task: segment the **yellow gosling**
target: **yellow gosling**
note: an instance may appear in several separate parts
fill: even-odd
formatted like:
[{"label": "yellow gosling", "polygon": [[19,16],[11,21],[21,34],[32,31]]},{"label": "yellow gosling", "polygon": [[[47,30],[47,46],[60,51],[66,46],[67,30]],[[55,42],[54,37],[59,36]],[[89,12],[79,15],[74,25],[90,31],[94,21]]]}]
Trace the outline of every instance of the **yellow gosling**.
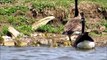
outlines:
[{"label": "yellow gosling", "polygon": [[71,46],[71,42],[69,41],[64,41],[64,47],[67,47]]},{"label": "yellow gosling", "polygon": [[23,46],[27,46],[27,42],[21,42],[20,46],[22,47]]}]

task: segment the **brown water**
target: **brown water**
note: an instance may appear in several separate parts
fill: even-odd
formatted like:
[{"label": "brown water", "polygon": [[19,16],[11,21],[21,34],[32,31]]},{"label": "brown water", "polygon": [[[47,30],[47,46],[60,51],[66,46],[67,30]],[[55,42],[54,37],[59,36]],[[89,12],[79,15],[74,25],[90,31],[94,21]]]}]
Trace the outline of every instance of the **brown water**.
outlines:
[{"label": "brown water", "polygon": [[72,47],[63,47],[55,48],[41,47],[6,47],[0,46],[0,60],[107,60],[107,47],[96,47],[95,49],[86,51],[80,50],[78,50]]}]

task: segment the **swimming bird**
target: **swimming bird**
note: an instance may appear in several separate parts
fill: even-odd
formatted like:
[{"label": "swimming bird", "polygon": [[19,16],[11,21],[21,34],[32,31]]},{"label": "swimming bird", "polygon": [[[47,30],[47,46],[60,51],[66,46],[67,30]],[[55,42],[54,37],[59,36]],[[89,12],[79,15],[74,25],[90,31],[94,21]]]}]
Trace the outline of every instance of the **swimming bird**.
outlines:
[{"label": "swimming bird", "polygon": [[85,22],[84,13],[82,11],[81,15],[82,19],[81,17],[82,22],[81,20],[82,26],[82,31],[81,35],[79,35],[74,43],[74,47],[84,49],[91,49],[95,47],[95,43],[93,39],[90,37],[88,33],[90,32],[84,32],[85,28]]},{"label": "swimming bird", "polygon": [[74,18],[72,18],[66,23],[64,27],[64,32],[62,33],[68,35],[70,42],[71,40],[71,35],[75,32],[79,32],[79,34],[82,29],[82,26],[80,22],[81,22],[81,17],[78,10],[78,0],[75,0],[75,13]]}]

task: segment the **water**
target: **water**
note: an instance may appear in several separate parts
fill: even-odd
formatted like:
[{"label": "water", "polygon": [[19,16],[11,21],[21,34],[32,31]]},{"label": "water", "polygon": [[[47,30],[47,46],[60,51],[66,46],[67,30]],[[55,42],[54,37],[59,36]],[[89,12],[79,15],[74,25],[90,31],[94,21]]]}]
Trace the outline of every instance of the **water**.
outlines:
[{"label": "water", "polygon": [[41,47],[2,47],[1,45],[0,50],[0,55],[1,53],[0,58],[0,60],[107,60],[107,47],[96,47],[95,49],[86,51],[80,50],[74,49],[76,48],[69,47],[65,47],[55,48]]}]

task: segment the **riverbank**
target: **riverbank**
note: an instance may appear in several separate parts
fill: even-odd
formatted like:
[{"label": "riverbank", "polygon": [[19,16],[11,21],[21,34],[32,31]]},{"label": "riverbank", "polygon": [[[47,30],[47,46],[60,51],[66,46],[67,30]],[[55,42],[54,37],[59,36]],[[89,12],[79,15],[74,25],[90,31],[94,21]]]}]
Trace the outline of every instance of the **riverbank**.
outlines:
[{"label": "riverbank", "polygon": [[[8,41],[4,41],[4,46],[17,46],[21,47],[28,46],[41,46],[54,47],[70,47],[71,45],[71,43],[66,35],[51,33],[40,33],[36,32],[38,33],[31,34],[31,37],[26,36],[17,38],[14,39],[9,41],[8,39]],[[106,38],[107,35],[103,35],[105,36],[91,36],[94,40],[96,44],[96,46],[107,46],[107,36]]]}]

